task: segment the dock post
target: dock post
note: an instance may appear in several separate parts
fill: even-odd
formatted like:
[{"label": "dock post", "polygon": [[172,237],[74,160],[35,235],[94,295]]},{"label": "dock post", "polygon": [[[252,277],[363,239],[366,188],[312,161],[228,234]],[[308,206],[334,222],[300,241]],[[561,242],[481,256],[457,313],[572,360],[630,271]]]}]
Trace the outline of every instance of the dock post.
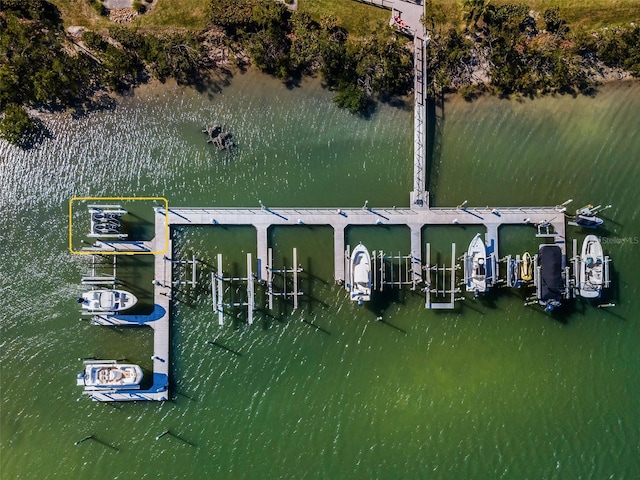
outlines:
[{"label": "dock post", "polygon": [[345,251],[345,225],[333,225],[334,231],[334,279],[336,283],[343,282],[346,284],[345,270],[346,272],[345,263],[346,263],[344,255]]},{"label": "dock post", "polygon": [[216,314],[217,310],[216,286],[216,277],[214,272],[211,272],[211,285],[212,301],[212,305],[213,313]]},{"label": "dock post", "polygon": [[422,263],[422,259],[421,255],[422,251],[421,238],[421,227],[417,225],[411,225],[411,257],[412,255],[411,263],[412,273],[413,289],[415,289],[417,284],[421,283],[423,280]]},{"label": "dock post", "polygon": [[576,289],[580,288],[579,281],[578,282],[579,276],[579,272],[580,264],[579,266],[580,259],[577,252],[577,239],[573,239],[572,243],[573,251],[573,271],[574,285]]},{"label": "dock post", "polygon": [[273,310],[273,295],[274,297],[273,288],[273,270],[272,249],[268,247],[267,252],[267,261],[265,266],[267,271],[267,275],[266,276],[267,280],[267,284],[268,306],[269,310]]},{"label": "dock post", "polygon": [[541,268],[538,264],[538,255],[534,255],[534,280],[536,293],[535,294],[538,301],[541,297]]},{"label": "dock post", "polygon": [[379,291],[382,292],[385,281],[385,270],[384,255],[383,251],[379,251],[380,261],[380,278]]},{"label": "dock post", "polygon": [[218,270],[217,287],[218,293],[217,297],[218,305],[217,304],[218,312],[218,316],[219,326],[223,326],[224,322],[223,307],[223,283],[222,254],[218,253],[217,256],[217,266]]},{"label": "dock post", "polygon": [[257,236],[257,251],[258,273],[258,279],[262,281],[266,279],[268,275],[267,266],[267,258],[268,236],[268,226],[262,225],[255,225]]},{"label": "dock post", "polygon": [[430,292],[431,286],[431,276],[430,253],[430,243],[426,243],[426,267],[427,271],[426,280],[426,289],[425,287],[426,297],[425,308],[431,308]]},{"label": "dock post", "polygon": [[456,291],[455,285],[456,273],[455,275],[456,269],[456,244],[452,242],[451,259],[451,263],[450,284],[451,304],[455,304],[455,289]]},{"label": "dock post", "polygon": [[350,289],[352,278],[351,280],[350,257],[350,247],[351,246],[347,245],[344,251],[343,263],[344,273],[345,271],[344,280],[344,286],[345,290],[349,291]]},{"label": "dock post", "polygon": [[196,268],[197,260],[195,256],[196,255],[192,255],[192,280],[191,284],[192,288],[195,288],[196,284],[196,280],[197,266]]},{"label": "dock post", "polygon": [[293,302],[294,306],[293,309],[297,311],[298,305],[298,272],[297,253],[297,249],[295,246],[293,249],[293,263],[292,267],[293,279]]},{"label": "dock post", "polygon": [[247,291],[248,301],[247,299],[248,307],[248,323],[250,326],[253,322],[253,316],[255,308],[255,298],[254,279],[252,269],[252,257],[251,253],[247,253]]},{"label": "dock post", "polygon": [[376,290],[375,289],[377,285],[377,273],[376,269],[377,265],[376,258],[376,251],[374,250],[371,255],[372,261],[372,266],[371,264],[373,275],[372,290]]}]

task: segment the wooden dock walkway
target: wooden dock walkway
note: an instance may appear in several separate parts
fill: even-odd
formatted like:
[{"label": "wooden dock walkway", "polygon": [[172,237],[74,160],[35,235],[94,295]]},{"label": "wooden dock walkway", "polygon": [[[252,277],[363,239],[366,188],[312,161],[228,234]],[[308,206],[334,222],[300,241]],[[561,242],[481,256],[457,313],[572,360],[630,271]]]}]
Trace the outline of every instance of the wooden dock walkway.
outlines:
[{"label": "wooden dock walkway", "polygon": [[[153,285],[154,297],[154,308],[151,314],[145,315],[97,315],[93,320],[95,324],[117,326],[149,326],[154,330],[153,351],[153,384],[148,390],[126,390],[92,391],[86,392],[94,401],[126,401],[149,400],[164,401],[169,400],[170,326],[170,307],[172,272],[170,241],[168,237],[167,223],[163,208],[155,208],[155,239],[150,242],[108,242],[117,252],[125,252],[128,247],[131,253],[143,253],[138,243],[142,243],[147,252],[163,252],[154,254],[154,268],[155,272]],[[97,245],[104,250],[106,245]]]},{"label": "wooden dock walkway", "polygon": [[[430,208],[422,206],[407,208],[265,208],[207,208],[173,207],[169,209],[168,225],[237,225],[254,226],[257,234],[257,247],[258,279],[266,280],[268,237],[269,228],[279,226],[312,225],[328,225],[334,229],[334,280],[342,283],[345,279],[344,265],[345,237],[345,229],[351,226],[402,225],[409,227],[411,234],[411,253],[415,260],[413,264],[414,275],[421,275],[422,261],[422,228],[429,225],[477,225],[486,228],[486,242],[489,250],[498,256],[498,228],[503,225],[523,225],[550,222],[557,233],[556,240],[565,253],[565,226],[564,215],[555,207],[450,208]],[[155,215],[165,216],[163,211]]]}]

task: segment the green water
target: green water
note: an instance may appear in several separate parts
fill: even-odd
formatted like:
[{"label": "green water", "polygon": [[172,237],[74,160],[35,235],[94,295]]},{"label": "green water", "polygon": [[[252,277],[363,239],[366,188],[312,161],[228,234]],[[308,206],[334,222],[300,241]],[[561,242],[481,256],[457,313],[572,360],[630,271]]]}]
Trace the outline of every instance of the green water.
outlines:
[{"label": "green water", "polygon": [[[640,474],[639,354],[640,270],[638,210],[640,84],[609,86],[593,98],[552,97],[530,101],[482,99],[470,104],[451,98],[445,105],[429,182],[435,204],[515,205],[556,204],[573,197],[576,204],[610,203],[602,246],[614,260],[615,285],[607,300],[617,304],[607,311],[578,300],[561,317],[550,317],[534,307],[524,308],[521,293],[504,290],[484,301],[466,300],[455,313],[424,310],[424,297],[408,290],[384,292],[370,308],[356,308],[333,282],[332,231],[325,227],[276,228],[269,233],[277,265],[291,265],[291,248],[297,248],[304,296],[297,311],[280,301],[269,317],[261,311],[252,327],[245,324],[242,310],[233,311],[221,329],[211,309],[207,266],[222,252],[226,270],[243,274],[247,252],[256,253],[253,229],[215,226],[174,230],[175,254],[204,260],[197,289],[184,291],[183,300],[172,307],[172,402],[103,405],[81,398],[75,379],[80,357],[124,358],[151,369],[152,331],[92,326],[79,318],[75,299],[82,291],[78,281],[88,268],[88,259],[68,254],[68,202],[71,197],[108,195],[165,196],[173,206],[314,206],[407,205],[412,182],[412,111],[381,106],[372,118],[363,121],[333,107],[330,94],[313,81],[291,91],[271,79],[251,74],[237,77],[220,93],[202,94],[170,86],[142,89],[112,110],[77,119],[52,117],[45,120],[54,137],[27,153],[0,143],[1,337],[1,479],[268,478],[510,478],[517,479],[638,478]],[[346,239],[366,242],[370,249],[407,252],[410,232],[400,228],[349,228]],[[475,228],[426,226],[423,233],[443,262],[448,260],[452,240],[462,245],[475,234]],[[233,155],[212,151],[200,129],[211,122],[227,125],[241,148]],[[538,243],[529,227],[507,227],[500,231],[501,254],[533,250]],[[152,289],[143,265],[129,265],[121,270],[141,293]],[[571,228],[568,236],[582,239],[587,232]],[[227,293],[242,298],[242,290],[232,285]],[[95,438],[73,445],[88,434]],[[154,439],[167,429],[174,434]]]}]

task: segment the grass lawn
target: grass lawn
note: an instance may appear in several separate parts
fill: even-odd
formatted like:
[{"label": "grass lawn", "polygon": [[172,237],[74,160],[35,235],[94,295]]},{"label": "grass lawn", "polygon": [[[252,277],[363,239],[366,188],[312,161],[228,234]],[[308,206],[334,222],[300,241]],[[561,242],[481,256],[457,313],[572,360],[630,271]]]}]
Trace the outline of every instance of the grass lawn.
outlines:
[{"label": "grass lawn", "polygon": [[[523,3],[528,5],[534,10],[542,14],[546,9],[559,6],[561,18],[565,19],[573,30],[594,30],[606,26],[622,25],[640,21],[640,0],[491,0],[489,4],[497,6],[512,3]],[[458,18],[462,18],[462,0],[430,0],[436,4],[441,4],[447,13],[457,12]]]},{"label": "grass lawn", "polygon": [[[640,0],[491,0],[491,4],[496,5],[511,3],[526,3],[533,9],[541,13],[547,8],[559,6],[561,17],[568,21],[570,27],[574,30],[587,30],[626,24],[634,21],[640,24]],[[390,11],[353,0],[299,0],[299,10],[310,14],[317,21],[324,15],[334,15],[340,24],[355,35],[366,35],[388,22],[390,15]],[[140,18],[135,24],[151,29],[176,28],[184,28],[195,31],[204,29],[207,25],[209,0],[156,0],[154,7]],[[104,17],[99,17],[90,6],[87,0],[50,0],[60,9],[66,25],[78,25],[97,28],[110,26],[110,22]],[[462,0],[431,0],[432,2],[441,4],[453,23],[461,20]]]},{"label": "grass lawn", "polygon": [[94,29],[104,27],[108,27],[110,23],[107,17],[98,15],[92,8],[87,0],[48,0],[52,3],[57,6],[61,13],[65,26],[83,26]]},{"label": "grass lawn", "polygon": [[346,29],[355,35],[367,35],[377,30],[383,25],[388,24],[391,14],[390,10],[364,4],[354,0],[298,0],[299,11],[307,13],[317,22],[323,15],[334,15],[338,20],[338,24]]},{"label": "grass lawn", "polygon": [[156,0],[155,4],[151,10],[140,17],[139,24],[145,27],[158,27],[162,28],[173,27],[184,28],[189,30],[198,31],[202,30],[207,26],[209,19],[209,0]]}]

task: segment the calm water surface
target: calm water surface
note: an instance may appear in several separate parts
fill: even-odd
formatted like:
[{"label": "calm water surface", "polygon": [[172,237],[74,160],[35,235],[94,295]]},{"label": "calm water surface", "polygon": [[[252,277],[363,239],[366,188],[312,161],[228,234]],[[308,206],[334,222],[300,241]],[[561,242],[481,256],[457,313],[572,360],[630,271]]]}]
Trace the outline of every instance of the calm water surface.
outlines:
[{"label": "calm water surface", "polygon": [[[612,204],[602,234],[605,251],[613,258],[615,286],[607,299],[617,307],[603,310],[579,300],[557,318],[525,306],[522,294],[504,290],[482,301],[466,300],[454,314],[424,310],[424,298],[410,290],[385,292],[368,308],[356,308],[332,279],[332,230],[326,227],[275,228],[269,235],[278,265],[291,265],[291,249],[297,246],[305,295],[297,312],[281,302],[249,328],[241,310],[231,311],[224,328],[218,327],[210,303],[209,265],[223,252],[226,271],[243,273],[246,253],[256,251],[252,228],[184,228],[174,230],[175,254],[204,259],[198,286],[173,307],[172,348],[173,401],[164,403],[98,404],[81,397],[75,382],[80,357],[124,358],[151,369],[152,331],[91,326],[79,317],[75,301],[89,260],[68,253],[67,210],[70,197],[90,195],[165,196],[173,206],[334,206],[404,206],[412,185],[412,111],[383,106],[368,120],[357,119],[333,106],[330,95],[313,81],[291,91],[270,78],[250,74],[236,77],[222,92],[203,94],[170,86],[142,89],[110,111],[94,113],[79,119],[52,117],[45,119],[54,137],[26,153],[0,142],[1,338],[1,479],[267,478],[510,478],[517,479],[640,478],[639,378],[640,256],[638,206],[640,84],[609,86],[593,98],[550,97],[524,101],[484,98],[472,103],[449,98],[440,121],[430,183],[434,204],[441,205],[554,205],[572,197],[578,206],[590,202]],[[347,231],[348,242],[365,241],[371,250],[408,251],[409,231],[399,228],[354,228]],[[453,241],[462,249],[477,229],[458,227],[425,227],[424,237],[445,262]],[[538,241],[528,227],[507,227],[500,231],[501,254],[535,250]],[[200,130],[213,122],[227,126],[241,146],[235,155],[213,151]],[[123,266],[136,288],[150,295],[152,285],[144,264]],[[571,228],[568,235],[581,240],[587,232]],[[227,293],[242,298],[242,289],[232,285]],[[155,437],[167,429],[173,433],[155,441]],[[73,445],[88,434],[95,439]]]}]

